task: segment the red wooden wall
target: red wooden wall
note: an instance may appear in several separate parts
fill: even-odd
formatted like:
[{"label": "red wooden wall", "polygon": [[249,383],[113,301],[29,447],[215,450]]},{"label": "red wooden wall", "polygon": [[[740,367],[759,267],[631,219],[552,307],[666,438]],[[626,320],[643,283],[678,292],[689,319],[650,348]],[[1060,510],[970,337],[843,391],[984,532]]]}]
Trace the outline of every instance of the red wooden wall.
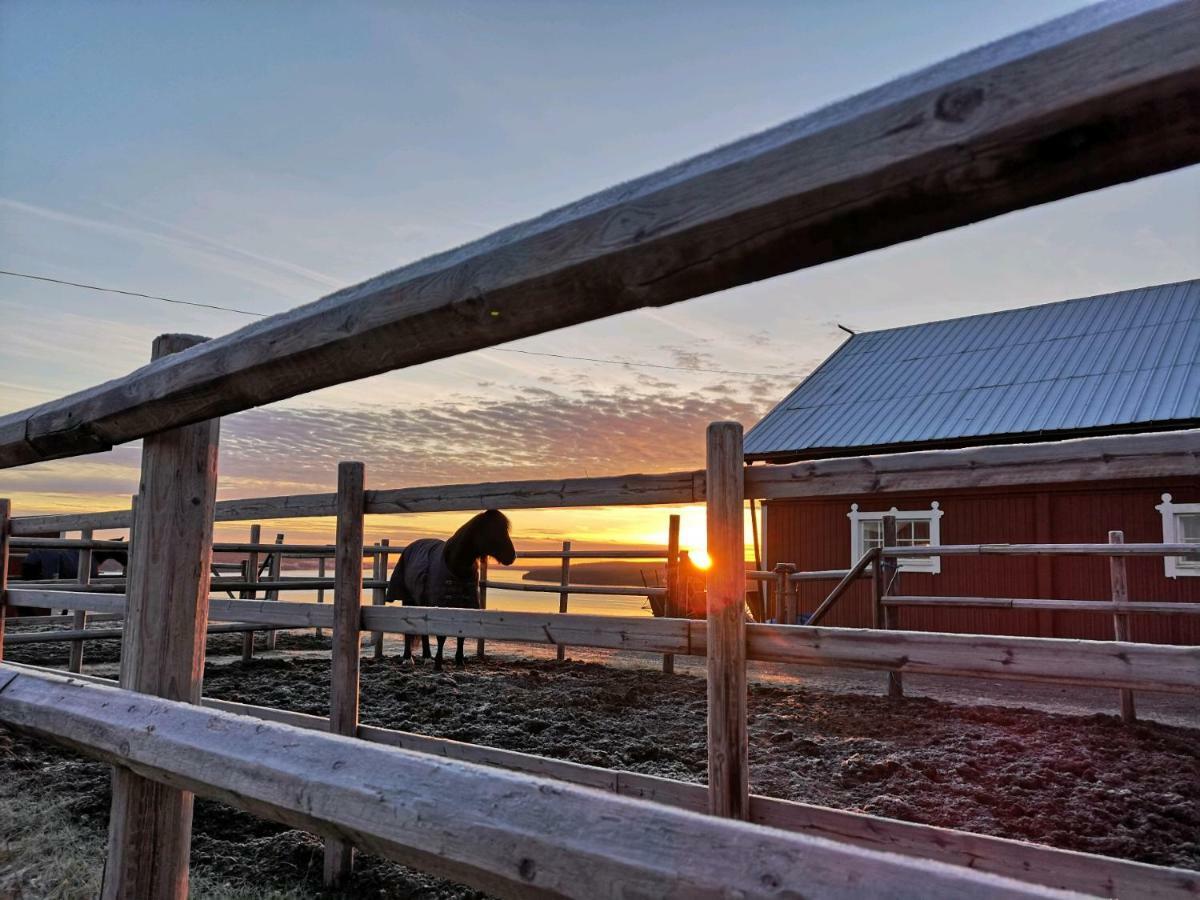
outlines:
[{"label": "red wooden wall", "polygon": [[[941,522],[942,544],[1013,543],[1106,543],[1109,530],[1124,530],[1126,542],[1162,542],[1161,515],[1155,508],[1164,493],[1171,493],[1175,502],[1200,502],[1200,475],[1192,479],[1171,479],[894,494],[886,493],[815,499],[771,501],[767,504],[766,569],[779,562],[795,562],[800,570],[845,569],[851,562],[850,505],[857,502],[862,511],[928,509],[935,500],[944,512]],[[940,574],[905,572],[899,578],[893,592],[908,595],[1110,600],[1108,558],[1069,557],[971,556],[943,558]],[[1035,612],[1021,610],[904,608],[898,612],[902,629],[968,633],[1113,639],[1112,616],[1095,613]],[[1200,577],[1166,579],[1162,557],[1136,558],[1126,561],[1131,600],[1200,602]],[[1130,618],[1131,639],[1140,642],[1200,644],[1200,616],[1135,615]],[[843,627],[870,627],[870,584],[865,578],[843,597],[821,624]],[[801,610],[810,612],[835,584],[831,582],[801,583]]]}]

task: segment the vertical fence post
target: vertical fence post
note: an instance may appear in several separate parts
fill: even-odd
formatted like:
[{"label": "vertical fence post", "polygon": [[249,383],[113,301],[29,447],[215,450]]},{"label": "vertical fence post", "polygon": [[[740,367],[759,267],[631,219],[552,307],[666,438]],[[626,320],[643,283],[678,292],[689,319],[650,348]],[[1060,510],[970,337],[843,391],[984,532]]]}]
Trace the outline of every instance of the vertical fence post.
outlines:
[{"label": "vertical fence post", "polygon": [[[667,591],[663,604],[663,615],[667,618],[678,617],[681,606],[678,595],[680,581],[679,574],[679,539],[681,518],[679,514],[671,514],[668,521],[668,540],[666,570],[666,581]],[[663,654],[662,667],[663,674],[674,674],[674,654]]]},{"label": "vertical fence post", "polygon": [[686,550],[680,550],[678,556],[677,573],[676,577],[679,588],[676,606],[679,617],[688,618],[690,613],[691,607],[690,599],[692,586],[691,572],[690,551]]},{"label": "vertical fence post", "polygon": [[[335,556],[334,616],[331,669],[330,732],[350,736],[357,735],[359,704],[359,679],[364,517],[365,466],[359,462],[341,462],[338,468],[337,513]],[[353,871],[354,847],[338,838],[326,838],[324,858],[324,882],[327,887],[341,886]]]},{"label": "vertical fence post", "polygon": [[[259,566],[259,551],[255,549],[248,553],[245,566],[246,572],[245,581],[252,585],[258,582]],[[248,662],[253,659],[255,632],[249,631],[243,635],[242,662]],[[250,543],[256,545],[260,543],[261,537],[261,525],[253,524],[250,530]],[[256,589],[252,586],[240,592],[242,599],[248,599],[252,600],[256,598]]]},{"label": "vertical fence post", "polygon": [[[896,625],[894,608],[883,604],[886,597],[894,591],[898,575],[898,562],[896,557],[881,555],[879,568],[883,576],[882,587],[877,596],[876,615],[884,630],[892,630]],[[882,517],[882,543],[885,548],[897,546],[897,524],[895,516],[889,514]],[[892,699],[903,698],[903,689],[902,674],[897,671],[890,671],[887,676],[888,697]]]},{"label": "vertical fence post", "polygon": [[[479,566],[480,576],[479,600],[481,609],[487,609],[488,557],[484,556],[480,560]],[[476,648],[476,659],[483,660],[485,656],[485,640],[482,638],[478,638]]]},{"label": "vertical fence post", "polygon": [[788,576],[789,566],[785,563],[777,563],[774,568],[775,580],[774,614],[773,618],[776,624],[789,624],[787,617]]},{"label": "vertical fence post", "polygon": [[[1111,597],[1114,604],[1127,604],[1129,599],[1126,569],[1126,561],[1124,557],[1110,556]],[[1132,689],[1120,688],[1120,696],[1121,720],[1126,723],[1133,723],[1136,719],[1135,703]],[[1115,641],[1129,641],[1128,624],[1128,615],[1118,612],[1113,614]],[[1108,532],[1109,544],[1124,544],[1124,533],[1120,529]]]},{"label": "vertical fence post", "polygon": [[748,819],[748,766],[747,691],[745,657],[745,605],[743,429],[737,422],[716,422],[709,425],[707,433],[707,550],[712,562],[707,577],[707,667],[709,812],[714,815],[740,819]]},{"label": "vertical fence post", "polygon": [[[571,541],[567,540],[562,545],[563,556],[561,564],[560,583],[563,589],[559,595],[559,613],[566,613],[568,609],[569,594],[566,589],[569,584],[569,576]],[[558,644],[556,659],[562,662],[565,658],[565,645]]]},{"label": "vertical fence post", "polygon": [[[374,555],[372,570],[374,579],[378,581],[387,580],[388,558],[387,552],[379,552]],[[374,648],[373,657],[377,660],[383,659],[384,653],[384,634],[381,630],[372,633],[372,641]],[[372,606],[383,606],[386,601],[386,593],[384,588],[374,587],[372,593]],[[385,538],[379,543],[386,548],[390,543],[389,539]]]},{"label": "vertical fence post", "polygon": [[[749,503],[754,556],[754,567],[756,571],[762,570],[763,566],[760,544],[759,527],[756,511],[756,501],[752,498]],[[755,585],[757,590],[759,607],[757,614],[761,615],[761,622],[769,618],[768,602],[769,588],[767,582],[762,580],[756,580]]]},{"label": "vertical fence post", "polygon": [[[318,577],[323,580],[327,575],[327,562],[324,556],[318,558]],[[325,587],[319,587],[317,591],[317,603],[322,604],[325,602]],[[315,630],[315,636],[319,638],[323,636],[323,629],[318,626]]]},{"label": "vertical fence post", "polygon": [[[92,551],[90,547],[80,549],[78,556],[78,582],[82,585],[88,585],[91,581]],[[75,673],[81,673],[82,669],[84,646],[84,640],[80,638],[71,642],[69,654],[69,671]],[[82,630],[86,628],[87,618],[87,610],[78,610],[74,612],[72,626],[73,630]],[[81,540],[91,541],[94,533],[92,529],[83,529],[81,533]]]},{"label": "vertical fence post", "polygon": [[7,581],[9,561],[9,540],[11,509],[10,499],[0,499],[0,661],[4,659],[3,641],[5,630],[5,624],[7,600]]},{"label": "vertical fence post", "polygon": [[[177,701],[197,703],[200,698],[207,626],[220,419],[214,419],[148,436],[143,441],[139,498],[136,510],[136,529],[132,532],[126,581],[127,607],[121,657],[120,687]],[[146,779],[121,766],[115,766],[106,864],[101,895],[106,900],[122,898],[187,898],[193,794]],[[183,335],[163,335],[154,341],[154,359],[182,350],[205,339]]]},{"label": "vertical fence post", "polygon": [[[282,553],[278,549],[271,555],[270,562],[269,579],[277,585],[266,592],[266,600],[278,602],[280,593],[278,586],[282,572]],[[277,632],[273,630],[267,630],[265,640],[265,650],[275,650],[277,645]],[[275,538],[275,544],[280,545],[284,544],[285,535],[279,532]]]}]

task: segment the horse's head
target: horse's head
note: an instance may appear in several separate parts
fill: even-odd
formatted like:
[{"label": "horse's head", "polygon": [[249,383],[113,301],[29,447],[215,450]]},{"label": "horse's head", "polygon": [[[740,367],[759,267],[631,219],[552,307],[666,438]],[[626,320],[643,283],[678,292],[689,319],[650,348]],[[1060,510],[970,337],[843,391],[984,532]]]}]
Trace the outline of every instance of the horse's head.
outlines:
[{"label": "horse's head", "polygon": [[[94,565],[98,567],[107,561],[115,561],[125,569],[128,565],[128,557],[129,551],[126,549],[105,549],[93,551],[93,557]],[[124,538],[119,538],[120,541],[124,541]]]},{"label": "horse's head", "polygon": [[490,509],[475,518],[479,521],[478,542],[476,546],[480,551],[479,556],[491,556],[504,565],[511,565],[515,561],[516,552],[510,537],[510,521],[500,510]]}]

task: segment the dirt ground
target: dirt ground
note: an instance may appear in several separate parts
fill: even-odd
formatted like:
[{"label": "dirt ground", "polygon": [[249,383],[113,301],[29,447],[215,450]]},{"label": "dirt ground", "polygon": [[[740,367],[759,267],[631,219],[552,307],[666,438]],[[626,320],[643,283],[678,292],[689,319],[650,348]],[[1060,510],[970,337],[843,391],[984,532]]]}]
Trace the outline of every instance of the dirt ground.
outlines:
[{"label": "dirt ground", "polygon": [[[819,690],[777,677],[753,682],[750,692],[751,782],[757,793],[1160,864],[1200,869],[1200,730],[1151,721],[1125,728],[1112,714],[1066,715],[1010,706],[953,704],[921,695],[892,703],[882,696]],[[669,676],[644,665],[518,658],[508,649],[460,672],[400,667],[396,658],[362,661],[362,718],[364,722],[591,764],[697,781],[705,777],[705,685],[689,671]],[[109,800],[107,767],[2,731],[0,733],[0,897],[90,897],[98,883]],[[321,850],[319,840],[209,801],[197,801],[193,843],[194,896],[216,897],[320,897]],[[214,658],[205,670],[205,695],[323,715],[327,714],[329,667],[323,639],[281,635],[280,646],[293,652],[248,664]],[[348,895],[396,898],[465,898],[483,895],[377,859],[362,858]],[[55,890],[38,881],[28,853],[47,842],[71,845],[61,855],[74,865]],[[10,647],[10,659],[45,665],[65,665],[65,644]],[[69,840],[46,832],[49,808],[75,829]],[[115,642],[88,655],[98,675],[115,656]],[[209,655],[235,652],[241,637],[212,638]]]}]

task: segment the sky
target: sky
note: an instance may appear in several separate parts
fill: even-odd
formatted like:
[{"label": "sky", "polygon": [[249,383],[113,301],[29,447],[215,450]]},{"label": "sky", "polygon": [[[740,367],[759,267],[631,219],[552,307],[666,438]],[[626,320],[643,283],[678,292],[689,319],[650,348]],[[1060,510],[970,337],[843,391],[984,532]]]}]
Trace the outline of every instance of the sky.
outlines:
[{"label": "sky", "polygon": [[[1057,0],[882,2],[351,2],[157,3],[0,0],[0,268],[261,313],[275,313],[756,131],[1077,7]],[[1196,277],[1200,254],[1200,168],[1192,167],[665,308],[638,311],[310,394],[223,420],[219,498],[333,491],[339,459],[364,460],[371,487],[667,471],[703,467],[703,428],[717,418],[752,424],[846,338],[836,325],[873,330]],[[0,413],[18,410],[126,373],[145,362],[159,332],[223,334],[253,320],[249,316],[0,276]],[[125,508],[138,483],[137,444],[103,454],[0,472],[0,490],[19,514]],[[572,538],[578,547],[665,541],[667,508],[514,512],[514,536],[526,547]],[[462,516],[371,519],[367,536],[404,538],[451,530]],[[329,537],[332,522],[292,520],[276,527],[300,541]],[[684,544],[703,543],[703,510],[684,509]],[[239,538],[246,526],[220,526],[217,535]]]}]

